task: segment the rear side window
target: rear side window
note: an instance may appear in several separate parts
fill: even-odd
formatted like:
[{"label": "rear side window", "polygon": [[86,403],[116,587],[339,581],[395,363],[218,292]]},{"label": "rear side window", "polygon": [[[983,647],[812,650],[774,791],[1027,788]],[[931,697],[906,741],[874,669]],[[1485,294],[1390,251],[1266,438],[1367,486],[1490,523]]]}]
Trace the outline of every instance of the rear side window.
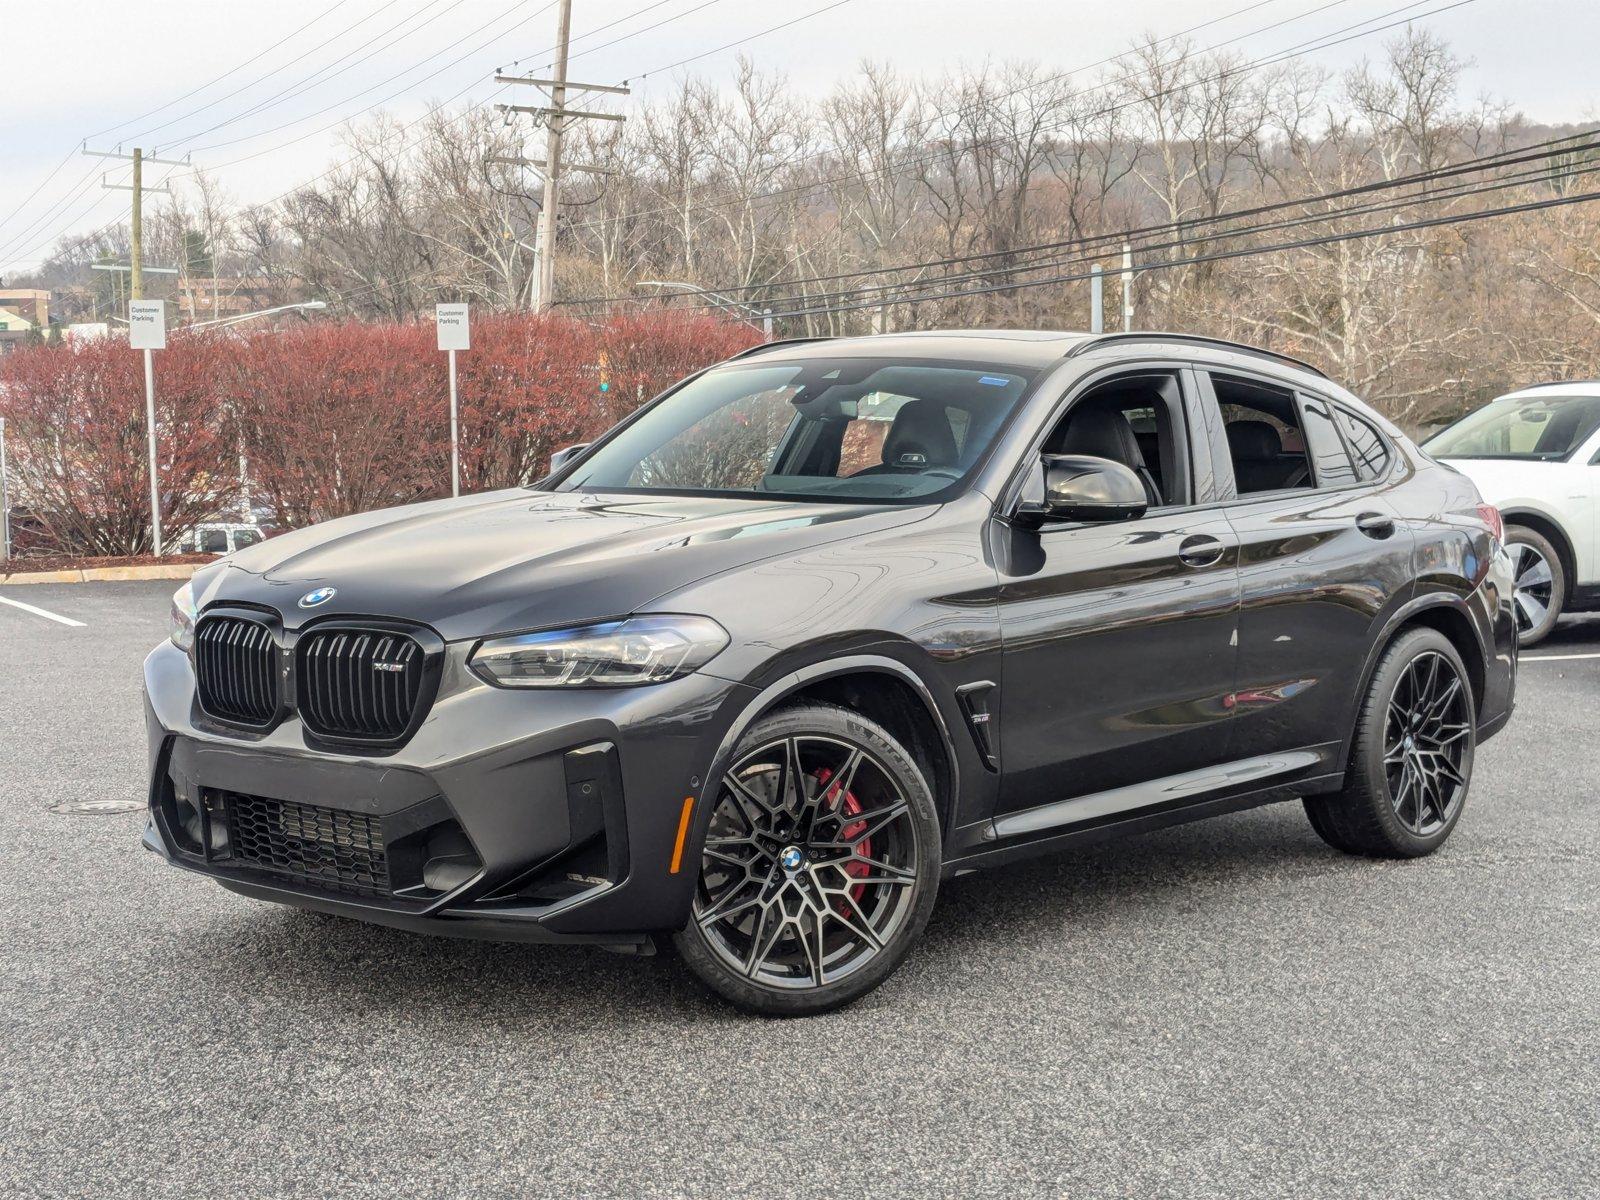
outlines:
[{"label": "rear side window", "polygon": [[201,547],[203,552],[215,554],[224,554],[228,552],[228,538],[225,530],[210,530],[203,534]]},{"label": "rear side window", "polygon": [[1382,476],[1389,463],[1390,453],[1388,442],[1379,431],[1366,421],[1341,408],[1336,408],[1335,413],[1350,450],[1358,477],[1364,482],[1374,480]]},{"label": "rear side window", "polygon": [[1356,482],[1356,472],[1337,427],[1328,403],[1319,399],[1303,396],[1302,405],[1306,443],[1315,481],[1318,487],[1338,487]]}]

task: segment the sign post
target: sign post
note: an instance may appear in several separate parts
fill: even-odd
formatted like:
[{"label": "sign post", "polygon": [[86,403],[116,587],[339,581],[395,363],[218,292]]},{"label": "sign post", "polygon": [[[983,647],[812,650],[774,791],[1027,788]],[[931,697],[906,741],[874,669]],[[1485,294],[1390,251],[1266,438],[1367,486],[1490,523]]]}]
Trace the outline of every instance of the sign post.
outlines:
[{"label": "sign post", "polygon": [[132,300],[129,304],[129,343],[131,348],[143,350],[146,400],[147,441],[154,554],[159,557],[164,553],[160,506],[160,489],[158,473],[156,416],[155,411],[153,365],[153,350],[166,349],[166,337],[164,301]]},{"label": "sign post", "polygon": [[9,562],[11,555],[10,529],[9,522],[9,501],[5,434],[6,424],[5,418],[0,417],[0,562]]},{"label": "sign post", "polygon": [[457,498],[460,494],[459,414],[456,351],[470,349],[470,334],[468,312],[468,304],[464,303],[436,304],[437,349],[448,352],[449,369],[452,495]]}]

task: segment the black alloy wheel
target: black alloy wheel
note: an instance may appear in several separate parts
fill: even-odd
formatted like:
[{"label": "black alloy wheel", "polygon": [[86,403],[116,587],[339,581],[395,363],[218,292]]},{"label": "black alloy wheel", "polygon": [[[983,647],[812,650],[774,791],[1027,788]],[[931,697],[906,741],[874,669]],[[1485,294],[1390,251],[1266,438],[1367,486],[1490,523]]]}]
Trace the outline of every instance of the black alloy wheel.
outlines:
[{"label": "black alloy wheel", "polygon": [[896,967],[926,922],[938,884],[939,829],[926,779],[908,753],[881,727],[842,709],[819,706],[787,710],[765,719],[743,740],[721,781],[708,829],[690,922],[675,941],[694,973],[721,995],[748,1009],[773,1015],[802,1015],[835,1009],[872,989]]},{"label": "black alloy wheel", "polygon": [[1450,822],[1465,796],[1467,781],[1462,769],[1470,734],[1470,691],[1454,665],[1439,652],[1428,650],[1409,662],[1389,703],[1384,740],[1384,756],[1390,800],[1402,823],[1417,836],[1425,838]]},{"label": "black alloy wheel", "polygon": [[1373,676],[1357,722],[1342,792],[1305,798],[1304,805],[1314,830],[1329,844],[1348,853],[1384,857],[1414,857],[1430,853],[1445,841],[1459,819],[1469,788],[1476,738],[1476,711],[1470,679],[1455,647],[1439,632],[1430,628],[1413,628],[1402,633],[1384,654]]}]

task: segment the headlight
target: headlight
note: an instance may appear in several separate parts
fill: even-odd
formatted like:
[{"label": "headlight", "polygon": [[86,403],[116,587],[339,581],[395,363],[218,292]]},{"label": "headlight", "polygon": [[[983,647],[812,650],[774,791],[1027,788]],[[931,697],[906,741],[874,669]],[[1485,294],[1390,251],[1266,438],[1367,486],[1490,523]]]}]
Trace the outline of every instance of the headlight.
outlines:
[{"label": "headlight", "polygon": [[488,640],[478,645],[470,659],[472,670],[489,683],[504,687],[553,688],[574,687],[622,687],[658,683],[687,674],[706,664],[728,644],[728,635],[717,623],[703,616],[650,616]]},{"label": "headlight", "polygon": [[198,615],[191,583],[187,582],[173,594],[170,612],[170,638],[175,645],[186,652],[193,646],[195,622]]}]

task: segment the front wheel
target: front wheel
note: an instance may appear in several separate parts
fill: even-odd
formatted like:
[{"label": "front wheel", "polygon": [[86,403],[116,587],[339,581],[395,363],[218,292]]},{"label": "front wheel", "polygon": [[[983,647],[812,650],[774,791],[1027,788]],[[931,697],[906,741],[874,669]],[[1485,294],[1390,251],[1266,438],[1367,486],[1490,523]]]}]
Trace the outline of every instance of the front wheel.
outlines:
[{"label": "front wheel", "polygon": [[724,998],[749,1011],[776,1016],[812,1015],[841,1007],[873,989],[895,970],[925,926],[936,896],[941,858],[939,826],[929,785],[910,754],[880,725],[835,706],[810,705],[782,710],[759,721],[741,742],[717,790],[689,924],[673,938],[680,955],[697,977]]}]

